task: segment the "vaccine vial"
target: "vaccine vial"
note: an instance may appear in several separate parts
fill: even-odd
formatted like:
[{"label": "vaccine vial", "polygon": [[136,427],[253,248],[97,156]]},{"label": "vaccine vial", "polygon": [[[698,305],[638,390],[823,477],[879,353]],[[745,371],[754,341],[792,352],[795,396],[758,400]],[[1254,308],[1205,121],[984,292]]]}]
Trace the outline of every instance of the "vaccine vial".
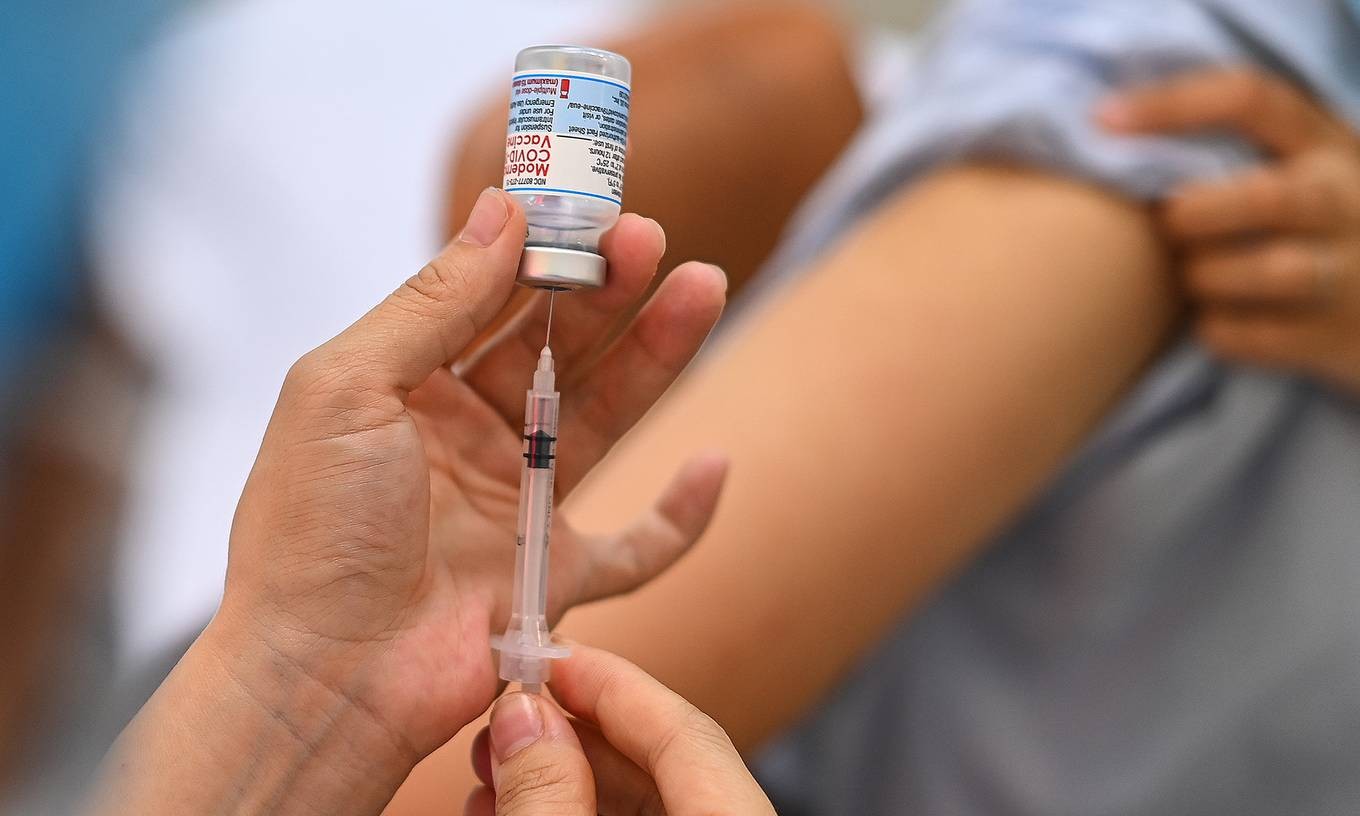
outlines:
[{"label": "vaccine vial", "polygon": [[518,274],[520,284],[559,291],[604,285],[606,261],[599,253],[600,236],[614,224],[620,215],[630,98],[631,66],[625,58],[609,51],[577,46],[534,46],[518,53],[511,89],[503,188],[517,200],[526,214],[528,234]]}]

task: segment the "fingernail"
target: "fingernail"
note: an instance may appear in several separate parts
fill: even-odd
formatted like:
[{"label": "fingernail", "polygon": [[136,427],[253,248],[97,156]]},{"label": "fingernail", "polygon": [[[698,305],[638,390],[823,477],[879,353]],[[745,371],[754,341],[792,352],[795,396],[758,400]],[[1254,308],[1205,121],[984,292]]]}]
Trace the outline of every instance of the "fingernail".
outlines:
[{"label": "fingernail", "polygon": [[537,740],[543,733],[544,723],[537,701],[526,694],[517,692],[502,697],[492,709],[490,727],[491,748],[498,761],[504,761]]},{"label": "fingernail", "polygon": [[458,237],[459,241],[481,247],[487,247],[498,238],[508,220],[508,210],[502,193],[495,188],[487,188],[480,195],[465,226]]},{"label": "fingernail", "polygon": [[666,235],[664,230],[660,224],[655,219],[647,218],[654,228],[660,240],[662,248],[662,253],[664,256],[666,245]]},{"label": "fingernail", "polygon": [[722,284],[724,293],[728,288],[728,278],[723,268],[716,264],[703,262],[720,280]]},{"label": "fingernail", "polygon": [[731,464],[731,456],[726,451],[718,449],[709,449],[701,452],[695,456],[694,461],[699,462],[715,467],[720,467],[725,470],[730,468]]}]

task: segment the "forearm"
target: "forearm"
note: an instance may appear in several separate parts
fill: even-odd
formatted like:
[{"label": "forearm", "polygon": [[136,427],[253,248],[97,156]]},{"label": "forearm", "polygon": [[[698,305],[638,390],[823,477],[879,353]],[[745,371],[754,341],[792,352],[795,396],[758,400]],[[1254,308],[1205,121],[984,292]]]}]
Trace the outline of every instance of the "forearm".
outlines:
[{"label": "forearm", "polygon": [[217,620],[194,644],[150,701],[125,730],[107,760],[91,811],[98,814],[273,813],[378,814],[418,758],[367,713],[338,691],[301,671],[297,665],[256,638],[239,636]]},{"label": "forearm", "polygon": [[985,169],[950,171],[889,203],[777,302],[733,333],[621,447],[570,508],[574,517],[605,527],[644,502],[674,465],[697,448],[717,447],[732,454],[733,470],[720,511],[705,541],[673,570],[634,595],[572,613],[563,627],[574,638],[628,655],[720,721],[740,746],[750,748],[802,713],[885,631],[963,565],[1042,486],[1146,365],[1173,321],[1176,305],[1165,278],[1160,247],[1142,210],[1083,185],[1034,174]]}]

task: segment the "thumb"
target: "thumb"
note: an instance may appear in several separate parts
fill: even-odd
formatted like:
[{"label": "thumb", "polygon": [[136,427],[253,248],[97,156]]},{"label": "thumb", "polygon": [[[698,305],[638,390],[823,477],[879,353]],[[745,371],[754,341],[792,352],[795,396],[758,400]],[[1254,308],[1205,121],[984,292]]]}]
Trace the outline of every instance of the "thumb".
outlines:
[{"label": "thumb", "polygon": [[590,767],[578,738],[562,712],[553,704],[538,695],[512,693],[501,698],[492,709],[490,720],[490,742],[496,816],[593,816],[597,813],[594,781]]},{"label": "thumb", "polygon": [[523,213],[509,195],[494,187],[483,191],[461,233],[413,277],[338,336],[314,352],[336,364],[328,368],[346,371],[347,384],[382,390],[411,391],[424,382],[435,369],[456,357],[500,310],[509,297],[523,245],[525,226]]}]

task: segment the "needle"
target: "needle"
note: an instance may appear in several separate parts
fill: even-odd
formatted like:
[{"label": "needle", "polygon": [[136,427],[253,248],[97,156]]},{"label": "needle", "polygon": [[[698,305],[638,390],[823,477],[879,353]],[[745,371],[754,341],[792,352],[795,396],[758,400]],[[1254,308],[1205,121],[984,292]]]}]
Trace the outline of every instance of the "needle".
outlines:
[{"label": "needle", "polygon": [[555,294],[555,290],[550,290],[549,295],[549,302],[547,323],[547,327],[545,333],[545,341],[544,346],[547,347],[551,332]]}]

